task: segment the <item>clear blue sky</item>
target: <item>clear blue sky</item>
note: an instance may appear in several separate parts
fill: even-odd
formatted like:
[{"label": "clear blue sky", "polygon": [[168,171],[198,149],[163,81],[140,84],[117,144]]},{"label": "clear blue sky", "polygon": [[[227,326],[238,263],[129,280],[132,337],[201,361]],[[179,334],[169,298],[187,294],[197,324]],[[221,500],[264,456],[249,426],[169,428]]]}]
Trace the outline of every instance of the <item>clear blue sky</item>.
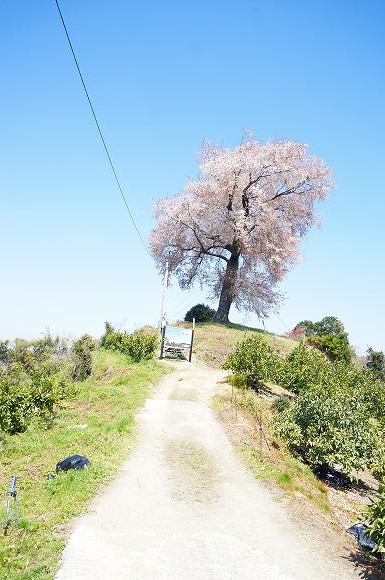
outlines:
[{"label": "clear blue sky", "polygon": [[[278,316],[290,327],[303,318],[317,320],[326,315],[337,315],[345,324],[353,344],[363,349],[368,345],[385,350],[384,287],[384,184],[385,4],[380,0],[358,1],[258,0],[173,2],[169,0],[136,2],[89,0],[61,0],[61,5],[85,77],[124,189],[142,233],[146,238],[152,226],[152,206],[155,199],[179,191],[188,176],[196,174],[196,153],[205,137],[231,147],[239,142],[244,128],[253,128],[258,138],[290,138],[305,142],[334,169],[337,187],[322,206],[323,228],[312,232],[303,243],[303,260],[281,285],[287,299]],[[151,260],[142,249],[122,204],[98,137],[61,26],[54,0],[37,1],[2,2],[0,17],[1,71],[0,194],[0,337],[38,337],[45,329],[73,336],[86,332],[100,336],[105,319],[127,328],[158,321],[161,283]],[[196,289],[187,295],[172,287],[168,298],[171,318],[206,296]],[[267,329],[283,333],[287,327],[274,315],[266,323]],[[234,312],[231,318],[253,324],[254,318]]]}]

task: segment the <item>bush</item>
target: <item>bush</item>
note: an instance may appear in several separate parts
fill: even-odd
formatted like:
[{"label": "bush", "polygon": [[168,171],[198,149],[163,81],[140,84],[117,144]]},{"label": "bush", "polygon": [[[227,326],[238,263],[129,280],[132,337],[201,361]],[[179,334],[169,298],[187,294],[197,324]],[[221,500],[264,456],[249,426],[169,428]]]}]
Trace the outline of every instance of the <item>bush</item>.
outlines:
[{"label": "bush", "polygon": [[352,349],[349,344],[348,338],[346,333],[338,335],[334,334],[325,334],[321,336],[314,336],[308,339],[308,342],[322,352],[324,352],[330,361],[342,361],[349,364],[352,361],[353,353]]},{"label": "bush", "polygon": [[92,374],[92,351],[95,350],[97,345],[95,340],[89,335],[86,334],[73,343],[72,348],[73,352],[74,364],[72,371],[72,379],[78,381],[86,380],[85,379]]},{"label": "bush", "polygon": [[48,334],[44,338],[30,341],[18,338],[12,344],[8,341],[0,341],[0,369],[7,371],[14,364],[20,365],[24,371],[28,373],[42,366],[49,367],[52,372],[58,372],[68,356],[69,349],[67,341],[58,337],[53,337]]},{"label": "bush", "polygon": [[339,384],[337,372],[334,384],[315,386],[301,392],[296,399],[286,408],[273,417],[273,429],[275,434],[283,439],[291,450],[298,452],[314,468],[341,464],[345,473],[351,478],[354,470],[369,468],[379,464],[379,457],[384,457],[384,429],[382,424],[373,414],[372,404],[369,397],[363,396],[363,389],[356,390],[349,385]]},{"label": "bush", "polygon": [[196,322],[207,322],[212,320],[215,314],[215,310],[214,310],[207,305],[203,304],[197,304],[190,309],[186,314],[184,320],[192,323],[194,317]]},{"label": "bush", "polygon": [[304,459],[314,467],[332,466],[336,463],[340,464],[350,477],[355,469],[369,468],[377,475],[382,476],[385,472],[385,391],[380,383],[368,372],[342,362],[332,363],[326,361],[320,354],[300,345],[287,356],[281,368],[281,385],[298,393],[298,397],[289,405],[274,406],[279,413],[273,417],[274,432],[284,440],[290,449],[301,454]]},{"label": "bush", "polygon": [[[331,362],[321,353],[301,343],[283,359],[279,358],[262,336],[256,335],[237,344],[234,352],[230,355],[222,367],[233,371],[232,383],[257,389],[266,381],[273,381],[298,394],[292,401],[287,397],[279,397],[272,406],[278,412],[272,417],[274,434],[284,440],[290,450],[298,454],[314,468],[323,470],[336,464],[340,464],[348,477],[352,478],[354,471],[369,468],[376,475],[382,478],[385,474],[385,390],[382,382],[378,381],[373,373],[342,361]],[[338,338],[334,335],[323,335],[327,337]]]},{"label": "bush", "polygon": [[234,352],[230,354],[223,366],[224,369],[231,369],[234,374],[242,379],[246,386],[254,388],[258,390],[263,382],[274,380],[276,372],[276,367],[278,363],[278,356],[271,348],[263,337],[255,335],[237,344]]},{"label": "bush", "polygon": [[105,324],[105,331],[100,340],[100,343],[101,347],[105,348],[109,348],[109,346],[108,345],[112,334],[116,334],[117,332],[111,324],[107,321],[103,324]]},{"label": "bush", "polygon": [[1,340],[0,343],[0,365],[5,367],[9,364],[10,352],[10,348],[9,341],[7,340]]},{"label": "bush", "polygon": [[25,431],[34,418],[51,419],[57,406],[66,398],[73,394],[73,388],[65,378],[68,374],[69,366],[68,346],[67,341],[48,335],[43,338],[31,341],[16,339],[13,344],[8,341],[1,341],[0,346],[0,431],[13,434]]},{"label": "bush", "polygon": [[279,412],[282,412],[290,407],[290,402],[291,402],[290,398],[286,395],[278,395],[280,396],[276,397],[272,403],[272,408]]},{"label": "bush", "polygon": [[280,360],[277,366],[276,378],[276,382],[287,389],[297,393],[311,386],[325,381],[327,375],[331,372],[330,365],[323,355],[318,352],[310,349],[301,343],[291,351],[285,358]]},{"label": "bush", "polygon": [[106,330],[101,339],[101,345],[105,348],[118,351],[129,356],[134,362],[138,362],[142,360],[149,360],[154,356],[158,343],[157,335],[153,332],[150,333],[142,331],[137,331],[131,334],[124,332],[123,333],[115,331],[109,323],[106,323]]},{"label": "bush", "polygon": [[366,363],[366,367],[369,371],[373,372],[378,380],[385,381],[385,356],[384,352],[380,351],[374,351],[370,346],[367,351]]},{"label": "bush", "polygon": [[369,534],[371,538],[377,545],[376,551],[380,553],[385,553],[385,484],[380,485],[378,493],[375,499],[368,508],[366,514],[369,526]]},{"label": "bush", "polygon": [[25,431],[28,426],[35,417],[46,419],[52,418],[55,406],[59,404],[64,399],[72,394],[71,387],[60,374],[52,374],[46,368],[34,369],[28,376],[20,365],[14,364],[10,370],[0,376],[0,430],[7,433],[13,434]]},{"label": "bush", "polygon": [[130,357],[136,362],[143,360],[147,360],[151,359],[154,355],[158,344],[158,339],[156,333],[150,334],[146,334],[142,332],[138,331],[128,336],[127,345],[127,352]]}]

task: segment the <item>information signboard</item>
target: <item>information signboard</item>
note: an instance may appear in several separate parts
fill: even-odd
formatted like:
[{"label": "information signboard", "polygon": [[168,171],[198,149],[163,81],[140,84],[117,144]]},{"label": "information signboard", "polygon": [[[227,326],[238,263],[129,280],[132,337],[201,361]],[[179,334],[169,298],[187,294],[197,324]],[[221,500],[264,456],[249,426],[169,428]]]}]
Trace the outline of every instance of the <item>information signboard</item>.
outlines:
[{"label": "information signboard", "polygon": [[168,354],[179,355],[183,355],[188,349],[188,359],[191,363],[192,349],[193,343],[194,327],[191,329],[180,327],[164,326],[162,333],[162,338],[160,358],[165,358],[163,357]]}]

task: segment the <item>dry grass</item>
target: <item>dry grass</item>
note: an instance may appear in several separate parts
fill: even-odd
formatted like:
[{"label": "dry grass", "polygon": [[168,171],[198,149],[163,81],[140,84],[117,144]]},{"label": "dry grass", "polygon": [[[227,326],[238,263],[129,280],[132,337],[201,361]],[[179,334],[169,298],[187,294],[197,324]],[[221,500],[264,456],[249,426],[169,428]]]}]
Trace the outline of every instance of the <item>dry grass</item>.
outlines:
[{"label": "dry grass", "polygon": [[256,333],[262,333],[266,339],[268,343],[282,355],[284,355],[291,351],[298,343],[291,339],[274,335],[263,331],[263,330],[229,323],[227,325],[209,322],[197,324],[194,339],[194,347],[193,351],[197,357],[209,366],[216,368],[220,368],[222,364],[233,349],[237,342]]}]

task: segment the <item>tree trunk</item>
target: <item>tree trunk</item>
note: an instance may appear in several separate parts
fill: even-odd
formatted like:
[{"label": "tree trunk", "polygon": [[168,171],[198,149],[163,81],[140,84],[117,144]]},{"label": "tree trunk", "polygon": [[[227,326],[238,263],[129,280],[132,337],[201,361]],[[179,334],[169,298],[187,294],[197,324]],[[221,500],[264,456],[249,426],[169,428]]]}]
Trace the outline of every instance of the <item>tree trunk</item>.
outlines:
[{"label": "tree trunk", "polygon": [[219,303],[217,311],[213,319],[214,321],[222,323],[228,323],[230,319],[228,319],[230,308],[235,296],[235,285],[239,264],[239,254],[232,254],[228,262],[223,280]]}]

